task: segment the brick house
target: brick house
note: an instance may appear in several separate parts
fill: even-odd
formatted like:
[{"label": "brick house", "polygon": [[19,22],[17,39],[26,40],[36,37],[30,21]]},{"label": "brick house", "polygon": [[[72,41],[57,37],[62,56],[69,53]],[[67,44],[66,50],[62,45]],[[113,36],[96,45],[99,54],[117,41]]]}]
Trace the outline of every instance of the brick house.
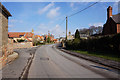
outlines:
[{"label": "brick house", "polygon": [[[7,45],[8,41],[8,17],[11,16],[12,16],[8,10],[0,3],[0,48]],[[1,57],[1,53],[0,55]]]},{"label": "brick house", "polygon": [[34,33],[30,32],[8,32],[8,36],[11,40],[12,39],[17,42],[18,39],[22,39],[28,41],[28,42],[32,42],[32,39],[34,35]]},{"label": "brick house", "polygon": [[107,35],[120,33],[120,13],[116,14],[117,15],[112,15],[112,7],[110,5],[107,9],[107,20],[103,27],[103,35]]},{"label": "brick house", "polygon": [[39,35],[35,35],[36,40],[39,41],[44,41],[44,37]]}]

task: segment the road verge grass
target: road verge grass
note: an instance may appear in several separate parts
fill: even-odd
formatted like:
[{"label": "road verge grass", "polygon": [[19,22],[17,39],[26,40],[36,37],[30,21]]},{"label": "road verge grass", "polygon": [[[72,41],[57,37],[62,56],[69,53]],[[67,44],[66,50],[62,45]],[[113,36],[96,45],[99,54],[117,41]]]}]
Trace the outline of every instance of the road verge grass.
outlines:
[{"label": "road verge grass", "polygon": [[107,54],[103,52],[92,52],[88,51],[76,50],[69,50],[75,52],[82,54],[86,54],[85,55],[98,57],[111,60],[115,61],[120,62],[120,57],[117,53],[117,55],[115,54],[107,53]]}]

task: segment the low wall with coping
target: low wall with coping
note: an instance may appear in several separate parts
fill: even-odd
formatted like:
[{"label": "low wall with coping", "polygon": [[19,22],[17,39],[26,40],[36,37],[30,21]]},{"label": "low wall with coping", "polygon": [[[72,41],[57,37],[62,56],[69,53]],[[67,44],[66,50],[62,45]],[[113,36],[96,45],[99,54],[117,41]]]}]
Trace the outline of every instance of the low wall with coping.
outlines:
[{"label": "low wall with coping", "polygon": [[24,42],[20,43],[13,43],[13,49],[22,48],[29,48],[33,46],[32,43],[33,42]]},{"label": "low wall with coping", "polygon": [[[28,48],[32,47],[32,42],[27,42],[17,43],[13,43],[12,40],[9,40],[7,45],[2,47],[1,50],[3,51],[0,51],[2,55],[3,54],[0,58],[0,70],[9,62],[7,61],[13,60],[11,58],[15,59],[14,58],[14,57],[13,50],[19,48]],[[13,54],[13,57],[10,56],[12,56]],[[16,58],[16,55],[15,56]],[[10,57],[10,60],[9,58]]]}]

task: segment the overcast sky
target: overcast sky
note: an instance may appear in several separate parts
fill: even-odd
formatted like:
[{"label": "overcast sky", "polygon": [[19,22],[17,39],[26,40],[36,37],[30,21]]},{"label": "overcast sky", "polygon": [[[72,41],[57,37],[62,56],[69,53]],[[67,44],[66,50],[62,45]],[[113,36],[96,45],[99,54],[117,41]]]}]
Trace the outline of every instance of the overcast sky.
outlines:
[{"label": "overcast sky", "polygon": [[[13,16],[9,18],[9,32],[29,32],[33,29],[35,34],[44,35],[42,34],[47,34],[49,29],[50,33],[51,33],[55,35],[55,37],[64,36],[65,34],[65,22],[64,18],[78,11],[83,9],[88,6],[94,3],[95,2],[3,2],[2,4],[7,8],[12,15]],[[112,6],[113,8],[113,14],[117,14],[118,12],[118,6],[117,2],[100,2],[95,5],[84,11],[71,17],[68,17],[68,33],[70,30],[72,34],[74,33],[76,29],[88,28],[89,27],[93,25],[96,26],[101,26],[106,22],[107,16],[107,8],[108,6]],[[60,24],[63,20],[63,22],[60,26]]]}]

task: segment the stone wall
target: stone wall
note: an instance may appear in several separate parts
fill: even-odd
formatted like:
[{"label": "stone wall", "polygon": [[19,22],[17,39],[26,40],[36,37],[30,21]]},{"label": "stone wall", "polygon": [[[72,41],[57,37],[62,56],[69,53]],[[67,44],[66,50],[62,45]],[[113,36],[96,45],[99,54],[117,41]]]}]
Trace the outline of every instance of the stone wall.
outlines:
[{"label": "stone wall", "polygon": [[14,53],[13,52],[13,40],[12,39],[8,39],[7,50],[8,51],[7,55]]},{"label": "stone wall", "polygon": [[[3,12],[0,8],[0,48],[4,46],[7,46],[8,40],[8,16],[4,13],[6,12]],[[3,54],[3,52],[1,52],[0,56],[4,55]],[[0,4],[0,6],[1,6],[1,5]],[[2,50],[2,49],[1,48],[1,50]]]},{"label": "stone wall", "polygon": [[[4,16],[2,15],[2,45],[7,45],[8,42],[8,18],[7,15]],[[3,13],[2,13],[3,14]]]},{"label": "stone wall", "polygon": [[13,43],[12,47],[13,45],[13,49],[22,48],[28,48],[32,47],[32,42],[24,42],[20,43]]},{"label": "stone wall", "polygon": [[[0,56],[2,56],[2,15],[0,12]],[[1,9],[0,11],[1,12]]]}]

